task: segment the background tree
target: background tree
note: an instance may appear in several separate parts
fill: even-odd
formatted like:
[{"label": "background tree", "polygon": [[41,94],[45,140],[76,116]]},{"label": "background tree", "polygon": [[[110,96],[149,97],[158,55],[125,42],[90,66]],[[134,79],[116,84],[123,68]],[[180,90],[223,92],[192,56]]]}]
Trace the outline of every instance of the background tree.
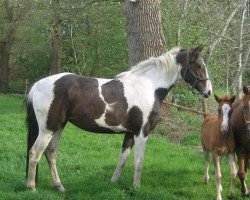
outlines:
[{"label": "background tree", "polygon": [[160,0],[146,0],[142,1],[134,0],[125,0],[125,10],[127,26],[128,48],[129,66],[132,66],[136,64],[140,61],[144,60],[152,56],[158,56],[163,53],[166,49],[165,40],[163,32],[161,17],[160,4]]},{"label": "background tree", "polygon": [[53,16],[53,22],[54,20],[52,27],[53,33],[52,33],[51,52],[52,61],[51,62],[51,73],[54,74],[59,73],[60,71],[60,67],[62,55],[62,34],[61,25],[62,21],[60,7],[60,0],[52,0],[51,3],[52,10]]},{"label": "background tree", "polygon": [[1,26],[2,28],[3,33],[1,38],[0,39],[0,88],[0,92],[6,93],[9,92],[9,68],[11,49],[15,39],[17,30],[21,24],[28,15],[30,11],[30,7],[28,3],[24,1],[20,4],[16,2],[11,2],[8,0],[4,0],[2,4],[3,4],[4,12],[5,13],[4,18],[4,25]]}]

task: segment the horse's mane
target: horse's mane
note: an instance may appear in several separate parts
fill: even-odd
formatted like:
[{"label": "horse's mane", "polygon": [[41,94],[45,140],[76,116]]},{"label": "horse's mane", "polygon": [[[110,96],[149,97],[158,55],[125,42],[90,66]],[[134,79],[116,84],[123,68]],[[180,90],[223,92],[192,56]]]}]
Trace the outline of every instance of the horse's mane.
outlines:
[{"label": "horse's mane", "polygon": [[126,71],[121,73],[116,76],[117,78],[121,78],[125,76],[139,72],[142,73],[148,70],[154,66],[158,67],[163,66],[169,69],[172,67],[175,62],[174,57],[175,53],[176,54],[183,50],[179,47],[175,47],[158,57],[151,57],[148,59],[140,62],[136,65],[132,67],[129,71]]}]

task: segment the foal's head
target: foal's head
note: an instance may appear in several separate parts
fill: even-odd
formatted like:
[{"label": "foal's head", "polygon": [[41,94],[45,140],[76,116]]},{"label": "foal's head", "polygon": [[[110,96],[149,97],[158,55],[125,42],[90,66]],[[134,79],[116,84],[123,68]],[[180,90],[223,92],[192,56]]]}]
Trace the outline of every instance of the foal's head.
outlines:
[{"label": "foal's head", "polygon": [[232,111],[232,103],[235,101],[236,97],[234,94],[232,97],[228,96],[219,97],[215,94],[214,93],[215,100],[219,103],[218,108],[218,116],[221,128],[221,131],[223,135],[228,133],[229,131],[229,122]]},{"label": "foal's head", "polygon": [[208,72],[205,64],[203,60],[200,56],[200,52],[202,51],[203,47],[204,46],[199,46],[195,48],[188,51],[186,50],[182,50],[177,56],[177,63],[180,63],[182,67],[181,72],[181,73],[183,80],[187,82],[191,87],[195,89],[206,98],[212,93],[212,85],[210,80],[209,79]]},{"label": "foal's head", "polygon": [[244,108],[244,117],[245,123],[247,127],[248,133],[250,133],[250,89],[246,86],[244,84],[243,89],[244,95],[242,99],[243,104]]}]

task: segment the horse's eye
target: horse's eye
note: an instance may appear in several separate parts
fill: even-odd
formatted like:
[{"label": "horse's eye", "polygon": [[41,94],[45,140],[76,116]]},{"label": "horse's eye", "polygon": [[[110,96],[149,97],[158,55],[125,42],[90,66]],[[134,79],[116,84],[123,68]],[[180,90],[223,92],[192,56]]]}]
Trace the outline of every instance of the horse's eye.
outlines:
[{"label": "horse's eye", "polygon": [[222,109],[220,107],[218,110],[219,115],[220,114],[222,113]]},{"label": "horse's eye", "polygon": [[196,68],[199,69],[201,68],[201,65],[196,65]]}]

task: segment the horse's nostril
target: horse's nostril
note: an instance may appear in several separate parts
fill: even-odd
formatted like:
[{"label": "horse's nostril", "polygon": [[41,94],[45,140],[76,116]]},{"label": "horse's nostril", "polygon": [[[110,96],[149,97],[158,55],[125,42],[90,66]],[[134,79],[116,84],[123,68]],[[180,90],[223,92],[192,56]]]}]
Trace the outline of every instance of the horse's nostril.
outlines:
[{"label": "horse's nostril", "polygon": [[208,93],[208,95],[211,95],[211,90],[209,90]]},{"label": "horse's nostril", "polygon": [[208,98],[208,94],[203,94],[204,98]]}]

